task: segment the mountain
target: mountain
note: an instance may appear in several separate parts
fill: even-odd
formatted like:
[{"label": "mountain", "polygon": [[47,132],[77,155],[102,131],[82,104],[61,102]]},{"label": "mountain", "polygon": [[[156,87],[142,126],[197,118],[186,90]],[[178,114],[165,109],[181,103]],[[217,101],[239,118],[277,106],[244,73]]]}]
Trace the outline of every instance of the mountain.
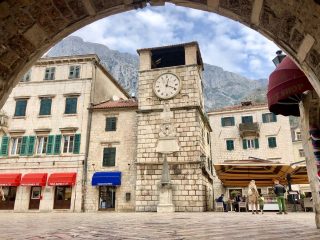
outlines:
[{"label": "mountain", "polygon": [[[243,100],[251,100],[261,102],[265,101],[267,80],[266,79],[252,80],[235,73],[226,71],[219,67],[208,64],[204,64],[204,71],[203,76],[205,104],[207,109],[213,109],[235,104],[240,102]],[[137,54],[122,53],[118,51],[109,49],[107,46],[100,44],[82,41],[84,40],[79,37],[73,36],[69,36],[57,44],[48,52],[46,56],[51,57],[87,54],[97,54],[101,61],[101,63],[126,90],[130,92],[136,92],[138,73],[138,64],[139,60]]]}]

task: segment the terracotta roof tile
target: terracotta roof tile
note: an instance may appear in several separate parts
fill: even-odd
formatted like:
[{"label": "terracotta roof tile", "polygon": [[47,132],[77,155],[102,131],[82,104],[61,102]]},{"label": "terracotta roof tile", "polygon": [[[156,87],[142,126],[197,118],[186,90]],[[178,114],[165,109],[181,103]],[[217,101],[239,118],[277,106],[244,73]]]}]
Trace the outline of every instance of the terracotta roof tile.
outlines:
[{"label": "terracotta roof tile", "polygon": [[249,110],[254,108],[265,107],[267,108],[268,107],[267,103],[254,103],[250,105],[238,105],[223,107],[225,108],[216,109],[209,111],[208,114],[216,112],[228,111],[245,110]]},{"label": "terracotta roof tile", "polygon": [[122,100],[114,101],[110,100],[105,102],[100,103],[93,106],[92,109],[102,109],[119,108],[137,108],[138,106],[138,102],[135,100],[129,99],[131,100],[126,100],[120,99]]}]

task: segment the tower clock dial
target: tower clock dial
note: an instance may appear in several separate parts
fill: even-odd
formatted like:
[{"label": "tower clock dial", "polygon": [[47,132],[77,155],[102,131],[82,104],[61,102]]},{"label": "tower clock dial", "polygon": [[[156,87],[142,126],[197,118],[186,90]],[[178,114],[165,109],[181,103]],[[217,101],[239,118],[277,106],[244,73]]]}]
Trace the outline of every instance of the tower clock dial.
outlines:
[{"label": "tower clock dial", "polygon": [[167,73],[160,75],[155,81],[153,87],[154,92],[158,98],[159,97],[161,99],[168,99],[172,98],[178,94],[181,88],[181,82],[179,78],[175,75],[171,73]]}]

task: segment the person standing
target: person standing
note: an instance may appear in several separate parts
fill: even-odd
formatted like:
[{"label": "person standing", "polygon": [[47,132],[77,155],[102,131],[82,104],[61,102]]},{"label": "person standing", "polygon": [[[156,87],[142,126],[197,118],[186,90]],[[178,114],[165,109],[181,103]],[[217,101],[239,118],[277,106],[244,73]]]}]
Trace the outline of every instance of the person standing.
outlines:
[{"label": "person standing", "polygon": [[264,204],[265,199],[264,198],[262,194],[261,195],[258,200],[259,201],[259,205],[261,213],[263,214]]},{"label": "person standing", "polygon": [[278,180],[274,180],[274,193],[275,193],[277,197],[277,201],[279,209],[279,212],[276,214],[282,214],[282,211],[285,214],[287,214],[286,208],[284,195],[286,191],[285,187],[281,184],[280,184]]},{"label": "person standing", "polygon": [[258,213],[258,201],[259,193],[258,191],[254,180],[251,180],[248,186],[248,201],[251,207],[252,213],[253,215],[254,213],[254,207],[257,215]]}]

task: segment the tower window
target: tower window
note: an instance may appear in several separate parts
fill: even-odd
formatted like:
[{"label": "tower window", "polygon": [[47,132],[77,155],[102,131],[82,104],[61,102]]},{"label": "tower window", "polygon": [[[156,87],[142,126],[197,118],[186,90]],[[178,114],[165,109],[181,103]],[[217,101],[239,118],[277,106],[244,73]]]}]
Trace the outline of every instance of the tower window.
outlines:
[{"label": "tower window", "polygon": [[185,51],[184,46],[178,46],[180,47],[176,47],[161,49],[155,49],[151,51],[152,55],[151,61],[152,61],[151,67],[152,69],[176,66],[185,65]]}]

